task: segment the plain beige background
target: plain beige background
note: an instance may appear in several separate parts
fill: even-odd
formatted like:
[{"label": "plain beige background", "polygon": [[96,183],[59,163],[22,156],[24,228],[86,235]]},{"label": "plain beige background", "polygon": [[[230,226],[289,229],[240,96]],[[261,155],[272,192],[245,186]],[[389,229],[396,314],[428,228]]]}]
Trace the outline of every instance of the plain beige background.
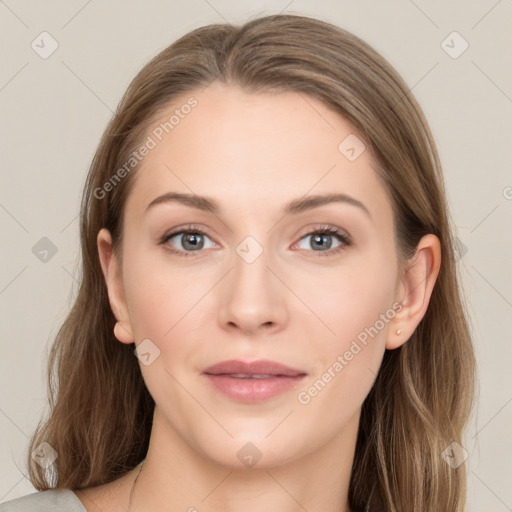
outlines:
[{"label": "plain beige background", "polygon": [[[30,434],[46,410],[45,365],[48,349],[67,311],[76,286],[79,202],[84,179],[101,134],[126,87],[143,64],[178,37],[201,25],[226,21],[237,24],[257,15],[284,12],[309,15],[337,24],[366,40],[396,67],[418,99],[430,123],[442,159],[451,210],[461,245],[459,268],[466,290],[480,373],[480,397],[464,447],[469,454],[469,511],[512,511],[512,379],[510,369],[512,361],[512,179],[510,153],[512,129],[512,2],[508,0],[450,1],[391,0],[387,2],[318,0],[248,1],[223,0],[157,1],[133,2],[86,0],[36,2],[8,0],[0,2],[0,33],[2,52],[0,71],[1,159],[0,215],[2,239],[2,263],[0,269],[1,347],[0,370],[0,503],[35,491],[26,476],[25,458]],[[51,240],[58,251],[44,262],[37,257],[36,245],[44,236]],[[40,33],[47,31],[59,47],[45,59],[30,46],[44,37],[46,51],[51,49],[49,37]]]}]

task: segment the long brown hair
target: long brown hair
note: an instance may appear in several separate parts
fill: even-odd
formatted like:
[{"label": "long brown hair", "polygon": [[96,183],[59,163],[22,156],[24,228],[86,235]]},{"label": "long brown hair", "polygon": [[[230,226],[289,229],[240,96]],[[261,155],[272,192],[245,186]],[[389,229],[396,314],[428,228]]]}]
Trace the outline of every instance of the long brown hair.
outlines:
[{"label": "long brown hair", "polygon": [[[50,350],[48,371],[50,416],[39,424],[31,441],[27,458],[31,481],[39,491],[52,487],[78,489],[113,481],[146,458],[155,404],[144,383],[132,346],[117,342],[113,334],[115,319],[109,305],[95,239],[102,226],[110,230],[117,251],[122,233],[123,209],[137,165],[105,193],[105,185],[143,142],[149,123],[167,106],[216,80],[243,87],[246,91],[295,91],[319,99],[353,124],[373,154],[379,176],[390,195],[393,206],[396,242],[402,264],[413,254],[422,235],[433,233],[441,240],[442,264],[427,312],[408,342],[396,350],[386,351],[382,367],[363,405],[349,495],[352,509],[388,511],[459,512],[464,509],[466,490],[465,464],[453,470],[440,455],[453,442],[461,443],[473,401],[475,364],[464,299],[458,283],[454,237],[437,150],[422,111],[399,75],[374,49],[347,31],[318,19],[292,15],[274,15],[252,19],[242,26],[216,24],[192,30],[153,58],[132,81],[102,137],[85,184],[80,216],[82,274],[76,299]],[[29,454],[44,441],[58,453],[52,482]]]}]

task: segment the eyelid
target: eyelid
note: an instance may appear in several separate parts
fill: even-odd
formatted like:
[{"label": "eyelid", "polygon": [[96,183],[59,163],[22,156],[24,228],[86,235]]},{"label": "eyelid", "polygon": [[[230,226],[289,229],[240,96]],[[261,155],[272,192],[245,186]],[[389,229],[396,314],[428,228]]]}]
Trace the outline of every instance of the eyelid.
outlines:
[{"label": "eyelid", "polygon": [[188,224],[183,226],[179,226],[168,231],[161,237],[161,241],[165,241],[174,236],[188,232],[199,233],[204,235],[209,236],[203,229],[196,225],[192,224]]},{"label": "eyelid", "polygon": [[350,234],[345,230],[329,224],[322,224],[320,225],[314,225],[317,227],[308,227],[304,233],[300,235],[299,240],[303,239],[304,237],[318,233],[326,233],[338,236],[343,239],[348,243],[352,243],[352,238]]}]

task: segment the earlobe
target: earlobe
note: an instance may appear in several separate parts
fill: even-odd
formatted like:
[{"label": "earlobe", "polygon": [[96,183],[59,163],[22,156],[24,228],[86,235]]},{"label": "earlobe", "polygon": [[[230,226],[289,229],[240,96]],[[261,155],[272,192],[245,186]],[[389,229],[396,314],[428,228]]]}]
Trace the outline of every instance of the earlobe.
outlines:
[{"label": "earlobe", "polygon": [[117,322],[114,328],[114,335],[121,343],[132,343],[134,339],[133,333],[124,296],[122,278],[118,262],[113,250],[111,234],[107,229],[103,228],[99,232],[97,238],[97,243],[99,258],[107,289],[110,305]]},{"label": "earlobe", "polygon": [[114,327],[114,334],[117,339],[123,343],[129,344],[134,342],[134,338],[131,329],[127,330],[124,323],[118,321]]},{"label": "earlobe", "polygon": [[398,299],[401,305],[401,309],[396,315],[389,329],[386,342],[386,348],[390,350],[400,347],[409,339],[424,316],[427,310],[435,283],[439,274],[441,262],[441,246],[438,237],[432,234],[428,234],[421,239],[414,255],[409,261],[398,289]]}]

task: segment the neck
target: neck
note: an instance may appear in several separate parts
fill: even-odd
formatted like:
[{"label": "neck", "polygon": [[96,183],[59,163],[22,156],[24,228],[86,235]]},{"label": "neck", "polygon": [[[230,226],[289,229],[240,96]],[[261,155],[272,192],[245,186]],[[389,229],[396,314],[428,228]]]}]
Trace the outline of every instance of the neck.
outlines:
[{"label": "neck", "polygon": [[311,512],[349,512],[348,501],[348,492],[359,417],[355,417],[342,432],[334,436],[328,443],[301,457],[268,467],[262,464],[263,459],[251,468],[229,467],[223,466],[195,451],[161,418],[156,410],[148,453],[141,470],[136,479],[131,497],[130,512],[143,512],[155,510],[167,511],[182,510],[190,512],[202,512],[265,511],[295,512],[302,509]]}]

